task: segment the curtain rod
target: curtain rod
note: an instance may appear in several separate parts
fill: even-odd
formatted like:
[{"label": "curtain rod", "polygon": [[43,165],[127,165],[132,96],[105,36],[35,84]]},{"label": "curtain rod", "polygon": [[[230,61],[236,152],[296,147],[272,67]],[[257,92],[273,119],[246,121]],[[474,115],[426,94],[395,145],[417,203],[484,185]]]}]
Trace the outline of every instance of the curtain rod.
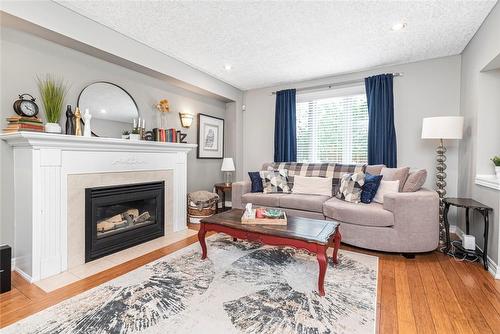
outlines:
[{"label": "curtain rod", "polygon": [[[330,89],[336,86],[341,86],[353,84],[358,83],[364,83],[364,79],[355,79],[357,80],[352,80],[327,84],[320,85],[307,87],[299,88],[296,89],[297,92],[302,91],[314,90],[323,88]],[[404,76],[402,75],[404,74],[399,72],[397,73],[392,73],[394,77]],[[274,95],[278,92],[274,91],[273,90],[272,95]]]}]

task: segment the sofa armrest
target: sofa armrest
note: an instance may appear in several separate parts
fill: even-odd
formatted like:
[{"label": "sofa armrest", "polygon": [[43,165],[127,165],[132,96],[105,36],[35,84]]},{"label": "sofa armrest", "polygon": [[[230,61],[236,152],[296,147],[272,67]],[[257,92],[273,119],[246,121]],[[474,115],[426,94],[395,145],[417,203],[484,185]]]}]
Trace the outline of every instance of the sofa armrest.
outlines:
[{"label": "sofa armrest", "polygon": [[435,233],[438,238],[439,234],[439,199],[438,194],[434,191],[426,189],[422,189],[416,192],[403,192],[387,194],[384,197],[384,201],[383,208],[394,213],[395,228],[402,229],[408,232],[426,232]]},{"label": "sofa armrest", "polygon": [[235,208],[243,208],[241,199],[242,195],[243,195],[250,192],[251,190],[251,181],[247,180],[245,181],[233,182],[232,185],[232,207]]}]

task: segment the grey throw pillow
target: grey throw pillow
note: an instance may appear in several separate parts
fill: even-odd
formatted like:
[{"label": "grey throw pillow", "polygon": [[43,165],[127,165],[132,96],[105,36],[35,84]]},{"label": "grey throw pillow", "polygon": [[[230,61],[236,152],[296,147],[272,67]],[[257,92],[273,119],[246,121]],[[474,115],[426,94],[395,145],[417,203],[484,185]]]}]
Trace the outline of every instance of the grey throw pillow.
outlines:
[{"label": "grey throw pillow", "polygon": [[357,173],[349,173],[342,176],[339,189],[336,195],[337,198],[342,199],[348,202],[359,203],[361,199],[362,188],[364,184],[365,175],[362,171]]},{"label": "grey throw pillow", "polygon": [[401,192],[403,189],[404,184],[407,178],[409,173],[410,167],[391,168],[383,167],[381,171],[381,175],[383,175],[383,180],[386,181],[394,181],[399,180],[399,191]]},{"label": "grey throw pillow", "polygon": [[421,189],[425,182],[427,177],[427,171],[424,169],[414,171],[410,172],[403,187],[403,192],[415,192]]}]

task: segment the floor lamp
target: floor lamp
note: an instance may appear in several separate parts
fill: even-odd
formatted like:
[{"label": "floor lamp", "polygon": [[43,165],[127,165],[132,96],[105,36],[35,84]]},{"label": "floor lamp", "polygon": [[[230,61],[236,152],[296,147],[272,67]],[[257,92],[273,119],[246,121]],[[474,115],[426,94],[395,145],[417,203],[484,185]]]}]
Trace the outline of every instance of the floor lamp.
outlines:
[{"label": "floor lamp", "polygon": [[444,221],[443,217],[444,207],[443,199],[446,194],[446,166],[446,149],[442,140],[449,140],[462,139],[463,131],[463,117],[457,116],[451,116],[447,117],[432,117],[423,119],[421,139],[439,139],[439,145],[436,150],[437,155],[436,158],[437,163],[436,166],[436,190],[439,196],[439,216],[440,240],[444,241]]}]

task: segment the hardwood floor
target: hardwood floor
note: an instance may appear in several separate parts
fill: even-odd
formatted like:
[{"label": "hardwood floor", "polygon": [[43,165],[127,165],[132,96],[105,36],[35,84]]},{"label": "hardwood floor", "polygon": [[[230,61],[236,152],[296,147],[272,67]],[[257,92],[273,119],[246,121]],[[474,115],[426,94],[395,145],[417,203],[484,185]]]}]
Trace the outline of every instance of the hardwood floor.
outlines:
[{"label": "hardwood floor", "polygon": [[[341,249],[379,256],[378,296],[377,303],[378,333],[500,333],[500,281],[496,281],[477,263],[458,262],[449,257],[437,252],[417,255],[415,259],[406,259],[399,255],[367,251],[342,244]],[[0,328],[10,324],[114,278],[193,243],[197,241],[197,237],[193,236],[183,240],[52,292],[46,293],[34,285],[27,282],[16,273],[13,273],[13,290],[0,295]]]}]

